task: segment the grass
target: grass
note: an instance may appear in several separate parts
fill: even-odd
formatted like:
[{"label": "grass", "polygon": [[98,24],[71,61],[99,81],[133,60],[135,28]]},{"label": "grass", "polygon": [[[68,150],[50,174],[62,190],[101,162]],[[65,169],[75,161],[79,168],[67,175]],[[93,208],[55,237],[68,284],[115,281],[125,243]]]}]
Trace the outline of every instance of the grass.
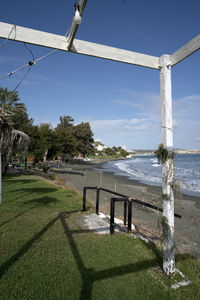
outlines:
[{"label": "grass", "polygon": [[[159,272],[155,277],[155,269],[161,265],[161,256],[159,250],[152,244],[133,239],[124,234],[120,234],[100,236],[80,227],[77,221],[82,214],[82,202],[80,197],[74,190],[65,190],[54,185],[49,184],[35,176],[29,175],[4,176],[3,185],[3,202],[0,206],[0,294],[0,300],[25,299],[88,299],[171,299],[200,299],[200,264],[188,255],[178,255],[176,266],[188,277],[192,280],[192,284],[177,290],[167,289],[163,284],[167,277]],[[173,282],[167,278],[168,286]]]}]

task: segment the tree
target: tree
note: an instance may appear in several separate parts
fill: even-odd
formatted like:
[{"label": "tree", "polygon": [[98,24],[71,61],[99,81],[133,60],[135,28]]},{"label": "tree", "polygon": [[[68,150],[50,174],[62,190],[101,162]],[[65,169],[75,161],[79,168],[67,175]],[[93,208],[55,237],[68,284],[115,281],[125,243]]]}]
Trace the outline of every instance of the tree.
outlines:
[{"label": "tree", "polygon": [[60,122],[57,126],[57,128],[62,128],[71,129],[73,128],[73,124],[74,120],[72,117],[68,116],[60,116],[59,121],[60,119]]},{"label": "tree", "polygon": [[48,153],[49,150],[52,146],[52,139],[53,131],[50,124],[46,123],[42,123],[38,126],[36,125],[32,127],[30,134],[31,138],[30,146],[29,148],[29,152],[34,156],[36,160],[43,160],[45,163]]},{"label": "tree", "polygon": [[49,149],[48,148],[47,159],[51,159],[55,158],[56,155],[57,157],[57,143],[56,134],[55,130],[52,130],[51,137],[51,145]]},{"label": "tree", "polygon": [[127,151],[121,148],[120,152],[120,156],[125,157],[129,154]]},{"label": "tree", "polygon": [[29,119],[27,112],[26,107],[24,103],[19,102],[20,99],[17,91],[8,91],[8,88],[0,88],[0,107],[6,111],[10,112],[9,119],[10,119],[12,123],[12,127],[17,130],[22,131],[28,134],[31,130],[31,128],[33,125],[33,119]]},{"label": "tree", "polygon": [[12,123],[10,119],[12,114],[8,112],[1,108],[0,109],[0,202],[2,202],[2,180],[1,175],[2,177],[2,172],[4,173],[14,150],[18,151],[22,152],[21,151],[25,152],[28,148],[29,138],[25,133],[15,129],[12,127]]},{"label": "tree", "polygon": [[83,122],[75,126],[74,127],[74,134],[76,141],[76,143],[77,151],[85,157],[86,156],[92,153],[94,153],[94,147],[93,145],[94,141],[93,137],[93,133],[91,129],[90,125],[87,121],[86,123]]},{"label": "tree", "polygon": [[116,146],[113,146],[112,148],[117,154],[118,148]]},{"label": "tree", "polygon": [[41,125],[40,123],[39,130],[40,140],[42,145],[43,151],[43,159],[45,163],[47,157],[48,151],[51,147],[52,139],[52,132],[51,125],[47,123],[42,123]]},{"label": "tree", "polygon": [[6,88],[0,88],[0,105],[2,109],[7,110],[11,112],[16,113],[16,111],[22,111],[26,112],[26,108],[24,103],[20,103],[18,102],[20,99],[17,91],[8,91],[8,90],[7,86]]},{"label": "tree", "polygon": [[76,140],[73,133],[73,123],[74,119],[69,116],[66,116],[62,117],[61,115],[60,119],[60,123],[57,126],[55,130],[56,142],[57,155],[61,156],[63,160],[67,158],[71,158],[75,155],[77,154],[76,144]]},{"label": "tree", "polygon": [[[29,119],[26,109],[26,107],[24,103],[19,102],[20,99],[17,91],[9,91],[7,87],[5,88],[0,88],[0,106],[3,110],[9,114],[9,119],[12,124],[12,128],[18,131],[20,131],[30,136],[32,130],[33,124],[33,119]],[[17,151],[18,151],[16,147],[13,147],[12,151],[12,155],[15,155]]]},{"label": "tree", "polygon": [[104,150],[104,151],[106,155],[111,156],[115,156],[116,154],[116,153],[112,148],[108,147]]},{"label": "tree", "polygon": [[29,120],[29,117],[26,111],[16,110],[14,114],[13,114],[11,118],[13,125],[14,128],[18,130],[22,131],[29,135],[31,134],[33,125],[33,120],[31,117]]},{"label": "tree", "polygon": [[17,151],[27,152],[28,142],[29,144],[29,138],[24,132],[17,130],[12,127],[12,123],[10,119],[11,114],[4,110],[4,109],[0,108],[0,146],[2,158],[2,166],[3,174],[6,170],[6,168],[12,155],[14,150]]},{"label": "tree", "polygon": [[56,143],[57,155],[61,156],[63,160],[68,159],[74,157],[77,153],[76,145],[76,141],[72,133],[68,129],[60,127],[59,127],[55,129],[56,137]]}]

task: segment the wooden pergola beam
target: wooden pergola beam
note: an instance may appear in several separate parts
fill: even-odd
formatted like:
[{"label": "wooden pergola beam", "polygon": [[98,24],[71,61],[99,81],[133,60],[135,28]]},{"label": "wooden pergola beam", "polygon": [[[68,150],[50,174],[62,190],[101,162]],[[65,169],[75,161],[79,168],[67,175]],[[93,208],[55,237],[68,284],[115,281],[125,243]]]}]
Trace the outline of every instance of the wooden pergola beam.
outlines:
[{"label": "wooden pergola beam", "polygon": [[178,63],[200,49],[200,34],[197,36],[182,47],[176,51],[171,55],[170,54],[170,58],[171,66],[177,65],[176,64]]},{"label": "wooden pergola beam", "polygon": [[[155,69],[159,69],[159,57],[152,56],[135,52],[112,47],[85,41],[75,39],[70,49],[68,51],[69,43],[65,36],[58,35],[40,31],[10,24],[0,22],[0,38],[9,39],[14,41],[23,42],[36,45],[60,50],[85,55],[121,62],[129,64],[141,66]],[[10,33],[13,28],[12,34]],[[13,29],[14,25],[16,27]]]},{"label": "wooden pergola beam", "polygon": [[89,42],[75,39],[73,45],[70,50],[70,52],[86,55],[92,56],[104,59],[116,61],[129,64],[136,65],[149,68],[158,69],[159,69],[159,57],[152,56],[136,52],[126,50],[117,48]]}]

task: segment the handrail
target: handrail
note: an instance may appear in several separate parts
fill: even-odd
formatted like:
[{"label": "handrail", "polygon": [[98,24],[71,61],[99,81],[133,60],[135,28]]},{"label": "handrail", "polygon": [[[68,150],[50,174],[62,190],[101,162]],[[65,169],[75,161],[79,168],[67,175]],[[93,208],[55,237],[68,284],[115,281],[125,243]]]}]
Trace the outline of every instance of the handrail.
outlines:
[{"label": "handrail", "polygon": [[[134,202],[140,205],[145,206],[158,211],[163,212],[163,209],[159,207],[149,203],[145,202],[144,201],[128,197],[128,196],[110,190],[102,187],[98,187],[86,186],[83,189],[83,211],[87,210],[86,209],[86,191],[89,189],[93,189],[97,191],[96,196],[96,214],[98,214],[99,210],[99,203],[100,191],[104,191],[117,196],[121,197],[120,200],[123,201],[122,197],[123,198],[130,201]],[[178,218],[182,218],[182,216],[180,214],[174,213],[174,216]],[[118,200],[120,199],[118,198],[112,198]]]},{"label": "handrail", "polygon": [[[123,198],[125,200],[126,199],[130,201],[134,202],[140,205],[148,207],[152,209],[157,210],[160,212],[163,212],[163,209],[159,207],[149,203],[136,199],[127,197],[128,196],[123,196],[125,197],[119,198],[113,198],[115,201],[119,199],[123,200],[121,199]],[[182,216],[180,214],[174,213],[174,216],[178,218],[182,218]]]},{"label": "handrail", "polygon": [[96,189],[96,191],[98,187],[85,186],[83,189],[83,211],[87,210],[86,209],[86,191],[89,189]]}]

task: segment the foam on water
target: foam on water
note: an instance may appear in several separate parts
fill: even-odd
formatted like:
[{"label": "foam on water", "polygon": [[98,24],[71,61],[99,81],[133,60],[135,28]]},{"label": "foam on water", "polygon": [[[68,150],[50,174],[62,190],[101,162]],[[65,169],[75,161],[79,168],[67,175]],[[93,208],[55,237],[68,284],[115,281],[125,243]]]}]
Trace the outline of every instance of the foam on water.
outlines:
[{"label": "foam on water", "polygon": [[[109,162],[104,166],[105,169],[113,171],[118,174],[122,175],[127,176],[131,179],[138,180],[144,183],[154,185],[161,185],[162,181],[162,169],[156,157],[151,157],[137,157],[133,159],[125,160],[121,161]],[[196,196],[200,196],[200,155],[175,155],[175,166],[174,170],[175,174],[175,177],[180,184],[183,192],[191,194]]]},{"label": "foam on water", "polygon": [[[161,173],[157,174],[157,172],[150,172],[148,164],[148,161],[144,158],[140,158],[142,159],[137,158],[137,159],[120,162],[116,162],[115,165],[117,167],[121,170],[125,172],[129,178],[142,180],[148,181],[150,183],[154,183],[158,184],[162,182],[161,176],[158,176],[162,174]],[[141,167],[141,164],[143,164],[143,167]],[[159,167],[161,166],[159,165],[158,165]]]}]

